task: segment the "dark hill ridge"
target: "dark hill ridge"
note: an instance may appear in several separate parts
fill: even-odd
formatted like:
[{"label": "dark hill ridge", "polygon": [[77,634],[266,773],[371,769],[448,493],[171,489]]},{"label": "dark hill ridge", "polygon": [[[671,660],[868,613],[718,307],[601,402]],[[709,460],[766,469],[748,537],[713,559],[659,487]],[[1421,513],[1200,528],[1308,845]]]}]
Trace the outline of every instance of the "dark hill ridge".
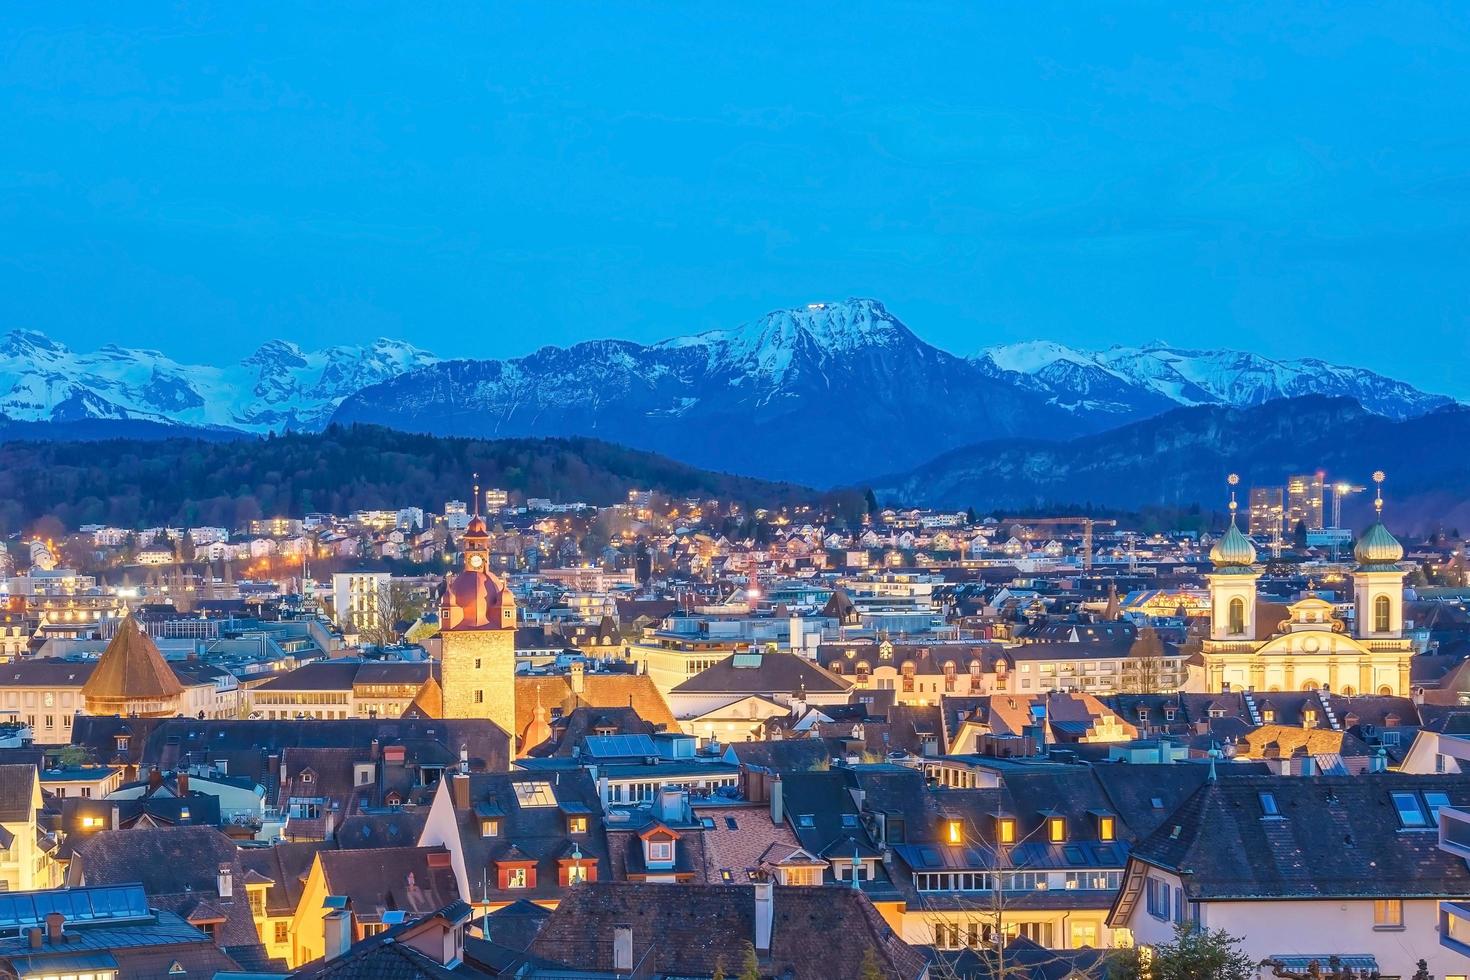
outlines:
[{"label": "dark hill ridge", "polygon": [[1448,406],[1419,417],[1397,422],[1368,412],[1351,399],[1311,396],[1273,401],[1247,410],[1209,406],[1180,409],[1107,432],[1059,442],[1019,439],[984,441],[944,454],[918,468],[872,481],[879,498],[943,507],[1028,508],[1068,503],[1127,509],[1149,504],[1221,506],[1228,472],[1239,472],[1243,486],[1283,484],[1288,474],[1321,470],[1362,483],[1375,468],[1388,472],[1389,523],[1414,530],[1423,525],[1470,526],[1470,461],[1463,448],[1470,444],[1470,407]]},{"label": "dark hill ridge", "polygon": [[[0,528],[12,532],[49,513],[71,528],[90,522],[136,527],[173,523],[236,526],[258,517],[417,506],[439,513],[448,499],[468,500],[470,473],[479,472],[481,483],[554,500],[609,504],[624,500],[630,489],[650,489],[670,494],[737,501],[749,505],[773,505],[814,499],[816,493],[801,487],[706,471],[661,456],[586,438],[476,440],[427,437],[371,426],[332,426],[323,432],[263,438],[248,436],[225,442],[188,438],[148,439],[124,438],[60,441],[37,435],[0,445]],[[107,429],[93,422],[88,434],[96,438]]]}]

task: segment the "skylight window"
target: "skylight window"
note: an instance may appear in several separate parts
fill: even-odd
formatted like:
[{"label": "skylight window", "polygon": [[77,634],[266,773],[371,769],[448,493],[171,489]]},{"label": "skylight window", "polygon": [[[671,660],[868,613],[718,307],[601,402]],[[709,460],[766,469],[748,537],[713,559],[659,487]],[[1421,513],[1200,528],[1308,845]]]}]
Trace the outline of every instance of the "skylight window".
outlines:
[{"label": "skylight window", "polygon": [[858,825],[858,818],[856,814],[844,813],[841,818],[843,828],[848,829],[855,829]]},{"label": "skylight window", "polygon": [[557,803],[552,786],[549,782],[541,781],[517,782],[513,784],[518,804],[523,808],[554,807]]},{"label": "skylight window", "polygon": [[1280,817],[1281,815],[1277,801],[1273,793],[1269,792],[1259,792],[1258,797],[1264,817]]},{"label": "skylight window", "polygon": [[1417,796],[1411,792],[1392,792],[1390,795],[1398,814],[1401,826],[1405,828],[1422,828],[1427,826],[1428,820]]},{"label": "skylight window", "polygon": [[797,816],[797,827],[804,829],[812,829],[815,827],[814,816],[811,814],[802,814]]},{"label": "skylight window", "polygon": [[1429,820],[1432,825],[1438,825],[1439,808],[1451,806],[1447,793],[1439,791],[1427,791],[1422,794],[1429,813]]}]

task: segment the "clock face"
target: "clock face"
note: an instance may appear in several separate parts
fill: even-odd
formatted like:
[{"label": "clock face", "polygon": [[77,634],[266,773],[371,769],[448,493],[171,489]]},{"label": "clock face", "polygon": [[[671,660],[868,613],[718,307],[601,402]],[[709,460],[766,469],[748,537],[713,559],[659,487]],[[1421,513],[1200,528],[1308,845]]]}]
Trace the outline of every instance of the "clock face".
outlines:
[{"label": "clock face", "polygon": [[44,702],[45,706],[50,707],[54,705],[55,698],[53,693],[47,692],[44,696]]},{"label": "clock face", "polygon": [[484,563],[484,558],[477,554],[469,556],[469,566],[474,569],[479,569]]}]

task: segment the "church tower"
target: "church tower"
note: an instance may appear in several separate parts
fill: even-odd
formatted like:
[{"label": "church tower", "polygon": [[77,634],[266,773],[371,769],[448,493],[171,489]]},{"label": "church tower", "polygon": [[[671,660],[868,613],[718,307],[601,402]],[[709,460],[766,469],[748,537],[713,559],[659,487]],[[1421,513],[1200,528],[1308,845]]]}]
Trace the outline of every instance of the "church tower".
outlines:
[{"label": "church tower", "polygon": [[475,512],[461,541],[465,567],[449,581],[441,603],[441,679],[444,718],[484,718],[495,722],[512,738],[511,757],[515,757],[515,644],[516,612],[514,598],[501,580],[489,570],[489,537],[484,520],[479,516],[479,485],[475,485]]},{"label": "church tower", "polygon": [[1406,573],[1396,564],[1403,559],[1404,550],[1382,522],[1383,497],[1382,493],[1383,471],[1373,473],[1377,489],[1374,505],[1377,520],[1361,536],[1354,549],[1357,568],[1352,574],[1354,585],[1354,636],[1364,640],[1399,640],[1403,634],[1403,583]]},{"label": "church tower", "polygon": [[1239,528],[1237,522],[1237,502],[1234,488],[1240,477],[1232,473],[1229,478],[1231,488],[1229,529],[1211,548],[1210,556],[1214,571],[1206,576],[1211,600],[1210,640],[1217,643],[1237,643],[1254,642],[1256,638],[1256,588],[1260,573],[1255,566],[1256,552],[1250,540]]}]

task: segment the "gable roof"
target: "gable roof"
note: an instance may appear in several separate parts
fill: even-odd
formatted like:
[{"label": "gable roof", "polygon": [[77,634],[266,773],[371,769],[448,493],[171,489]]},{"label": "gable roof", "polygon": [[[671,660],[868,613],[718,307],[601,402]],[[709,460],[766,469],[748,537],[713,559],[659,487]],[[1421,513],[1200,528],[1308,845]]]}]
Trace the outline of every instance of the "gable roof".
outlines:
[{"label": "gable roof", "polygon": [[810,693],[843,693],[852,687],[852,682],[788,650],[755,654],[735,654],[720,661],[673,688],[672,694],[700,693],[751,694],[794,693],[803,689]]}]

